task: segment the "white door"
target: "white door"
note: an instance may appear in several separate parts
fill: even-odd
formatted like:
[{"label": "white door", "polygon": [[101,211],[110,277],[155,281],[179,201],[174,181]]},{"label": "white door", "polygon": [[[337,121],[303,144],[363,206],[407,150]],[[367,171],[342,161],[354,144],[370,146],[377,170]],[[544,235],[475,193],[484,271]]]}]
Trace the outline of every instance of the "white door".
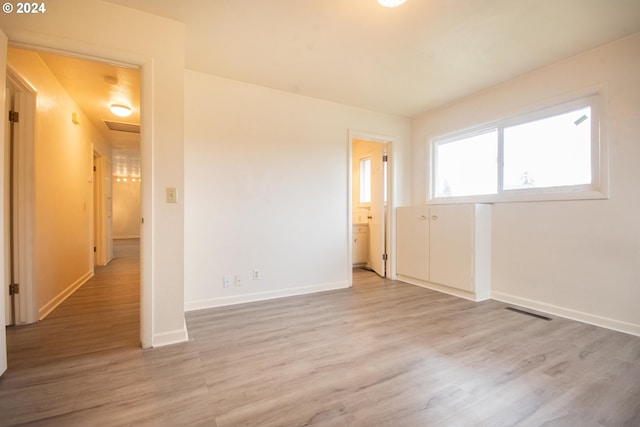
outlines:
[{"label": "white door", "polygon": [[10,123],[7,113],[5,127],[10,129],[9,137],[6,141],[5,155],[11,154],[12,158],[5,161],[5,168],[12,173],[12,177],[5,185],[6,194],[5,199],[7,221],[4,222],[11,228],[5,228],[6,237],[5,254],[8,281],[19,285],[19,291],[14,295],[11,307],[14,324],[29,324],[37,321],[37,312],[35,304],[35,293],[33,287],[33,193],[34,176],[33,169],[35,98],[33,93],[21,91],[26,89],[17,83],[13,74],[7,72],[7,93],[12,95],[11,109],[20,118]]},{"label": "white door", "polygon": [[[4,284],[0,293],[0,310],[2,310],[2,317],[5,318],[5,299],[7,292],[6,273],[5,275],[6,265],[5,245],[0,245],[0,260],[3,260],[0,264],[0,276],[3,280]],[[5,34],[0,29],[0,82],[2,82],[2,88],[5,88],[6,76],[6,70],[7,46],[8,40]],[[7,365],[6,328],[2,327],[0,330],[0,375],[6,371]],[[6,206],[6,175],[5,171],[6,167],[5,150],[2,150],[0,156],[1,179],[3,184],[0,186],[3,196],[3,205]],[[6,209],[0,209],[0,225],[5,223],[5,215]],[[5,135],[5,120],[0,120],[0,135]],[[6,242],[6,231],[5,227],[0,227],[0,233],[2,237],[1,241]],[[2,111],[3,117],[7,117],[8,114],[3,104]],[[3,99],[6,94],[2,93]]]},{"label": "white door", "polygon": [[[12,206],[10,186],[14,183],[12,179],[7,179],[4,185],[4,204],[5,208],[4,212],[6,220],[4,224],[5,242],[5,277],[4,282],[7,289],[12,281],[11,272],[11,264],[14,260],[11,256],[12,246],[10,240],[10,234],[12,225],[10,219]],[[7,171],[11,171],[11,147],[12,143],[11,138],[11,124],[8,114],[5,114],[4,122],[4,145],[5,161],[4,166]],[[12,325],[14,321],[12,311],[12,298],[9,294],[9,292],[6,288],[3,292],[5,303],[5,325]],[[10,87],[7,85],[5,91],[5,112],[11,111],[13,94]],[[10,172],[5,173],[5,179],[9,177]]]},{"label": "white door", "polygon": [[429,206],[416,206],[412,207],[398,207],[396,213],[396,250],[397,274],[410,277],[425,281],[429,281],[429,251],[430,247],[429,226],[429,217],[430,213]]},{"label": "white door", "polygon": [[385,143],[375,143],[371,156],[371,193],[370,216],[369,224],[370,238],[369,264],[374,271],[382,277],[386,277],[386,261],[382,258],[386,256],[385,249],[385,203],[384,198],[385,174],[383,157],[385,154]]}]

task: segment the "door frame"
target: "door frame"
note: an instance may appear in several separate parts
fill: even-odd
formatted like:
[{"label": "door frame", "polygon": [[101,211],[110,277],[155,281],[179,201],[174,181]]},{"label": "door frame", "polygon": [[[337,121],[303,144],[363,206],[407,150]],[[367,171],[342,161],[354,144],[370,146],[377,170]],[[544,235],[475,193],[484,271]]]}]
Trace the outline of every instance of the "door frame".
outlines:
[{"label": "door frame", "polygon": [[105,63],[122,67],[134,68],[140,70],[141,84],[141,121],[140,125],[141,133],[140,147],[141,167],[141,177],[143,181],[141,188],[141,211],[142,221],[140,237],[140,341],[143,348],[151,348],[153,344],[153,291],[152,286],[153,248],[151,234],[153,223],[153,175],[152,164],[153,150],[152,131],[150,127],[153,110],[153,103],[150,95],[153,91],[153,57],[128,52],[109,49],[107,53],[99,46],[93,45],[84,45],[82,51],[74,51],[65,46],[64,40],[50,39],[43,35],[35,40],[31,37],[26,41],[8,39],[8,46],[24,49],[61,55]]},{"label": "door frame", "polygon": [[94,146],[93,151],[94,170],[93,175],[93,228],[94,234],[93,238],[95,247],[94,258],[94,266],[105,266],[110,260],[110,255],[108,249],[108,239],[106,222],[108,221],[107,214],[105,183],[105,171],[107,168],[107,160],[101,152]]},{"label": "door frame", "polygon": [[353,176],[353,141],[357,139],[362,140],[386,144],[387,154],[388,158],[387,163],[387,180],[386,184],[387,196],[387,206],[385,218],[386,225],[385,230],[385,244],[387,248],[387,254],[386,277],[396,279],[395,264],[395,249],[392,243],[394,242],[395,232],[393,225],[395,224],[395,201],[393,189],[394,187],[394,150],[396,137],[366,131],[348,130],[348,165],[348,175],[347,190],[348,199],[347,208],[347,234],[348,262],[347,266],[348,270],[348,283],[349,287],[353,287]]},{"label": "door frame", "polygon": [[17,175],[9,178],[9,185],[14,186],[9,199],[5,200],[13,211],[13,222],[8,225],[14,229],[7,232],[13,233],[13,245],[5,255],[8,261],[14,263],[14,276],[16,283],[20,283],[20,293],[13,295],[15,315],[13,322],[17,326],[36,322],[38,318],[38,313],[36,300],[34,258],[34,175],[35,121],[37,90],[10,67],[6,66],[6,72],[7,85],[11,86],[16,96],[14,102],[14,110],[20,113],[19,125],[13,129],[14,141],[13,158],[8,160],[12,163]]}]

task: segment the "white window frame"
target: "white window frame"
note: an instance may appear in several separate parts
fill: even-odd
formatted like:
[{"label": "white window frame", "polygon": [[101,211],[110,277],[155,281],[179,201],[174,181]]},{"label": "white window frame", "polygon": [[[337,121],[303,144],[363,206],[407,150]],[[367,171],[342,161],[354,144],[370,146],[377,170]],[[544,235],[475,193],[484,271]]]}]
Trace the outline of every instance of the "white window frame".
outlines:
[{"label": "white window frame", "polygon": [[[490,203],[532,201],[608,199],[608,147],[604,107],[604,89],[583,96],[564,102],[556,102],[552,105],[543,106],[516,116],[509,117],[434,138],[430,142],[430,181],[428,199],[431,204],[464,203]],[[551,187],[515,189],[503,190],[503,183],[503,133],[504,128],[550,117],[582,108],[587,106],[591,107],[591,183],[583,185],[575,185]],[[493,129],[498,129],[498,172],[498,188],[495,194],[464,196],[436,197],[437,155],[437,148],[439,144],[444,144],[487,132]]]}]

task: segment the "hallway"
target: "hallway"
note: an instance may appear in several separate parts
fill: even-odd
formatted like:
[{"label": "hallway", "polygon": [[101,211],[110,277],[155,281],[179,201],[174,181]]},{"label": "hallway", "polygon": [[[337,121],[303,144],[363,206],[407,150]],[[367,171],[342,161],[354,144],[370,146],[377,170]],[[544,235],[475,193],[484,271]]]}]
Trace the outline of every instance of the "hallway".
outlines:
[{"label": "hallway", "polygon": [[140,317],[139,313],[140,287],[139,239],[114,240],[114,258],[107,266],[95,268],[95,275],[42,321],[31,325],[7,328],[8,365],[9,369],[5,377],[22,376],[20,371],[47,366],[54,363],[62,363],[77,356],[89,353],[93,354],[117,348],[129,347],[140,348]]}]

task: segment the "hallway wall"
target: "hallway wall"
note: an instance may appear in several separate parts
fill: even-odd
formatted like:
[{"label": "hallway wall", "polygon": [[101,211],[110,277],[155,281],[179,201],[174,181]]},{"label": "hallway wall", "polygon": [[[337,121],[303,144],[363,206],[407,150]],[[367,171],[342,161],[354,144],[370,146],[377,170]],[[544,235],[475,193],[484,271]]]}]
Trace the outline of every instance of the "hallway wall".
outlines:
[{"label": "hallway wall", "polygon": [[[34,224],[35,233],[34,246],[34,279],[39,319],[44,317],[93,274],[93,186],[92,182],[93,150],[94,144],[105,157],[110,157],[110,147],[58,82],[35,52],[15,49],[8,49],[8,65],[37,90],[36,124],[34,158],[34,205],[35,209]],[[80,116],[80,125],[73,124],[71,118],[73,111]]]},{"label": "hallway wall", "polygon": [[141,185],[139,181],[118,182],[116,178],[112,178],[113,239],[127,239],[140,237],[140,220],[141,214],[140,205],[141,201],[140,196],[140,189]]}]

